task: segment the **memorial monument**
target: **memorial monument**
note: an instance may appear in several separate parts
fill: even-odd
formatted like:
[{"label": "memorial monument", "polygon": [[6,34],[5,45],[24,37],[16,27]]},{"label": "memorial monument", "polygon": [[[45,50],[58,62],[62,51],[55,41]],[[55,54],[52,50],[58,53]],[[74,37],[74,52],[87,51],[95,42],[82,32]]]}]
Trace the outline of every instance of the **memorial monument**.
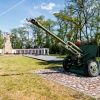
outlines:
[{"label": "memorial monument", "polygon": [[30,49],[32,48],[28,49],[12,49],[12,47],[10,39],[10,34],[6,34],[6,40],[5,38],[4,48],[2,49],[0,49],[0,53],[3,54],[33,54],[44,55],[48,55],[49,53],[49,48],[34,48]]},{"label": "memorial monument", "polygon": [[10,39],[10,35],[8,34],[6,34],[6,40],[4,45],[3,52],[5,54],[11,54],[12,52],[12,48]]}]

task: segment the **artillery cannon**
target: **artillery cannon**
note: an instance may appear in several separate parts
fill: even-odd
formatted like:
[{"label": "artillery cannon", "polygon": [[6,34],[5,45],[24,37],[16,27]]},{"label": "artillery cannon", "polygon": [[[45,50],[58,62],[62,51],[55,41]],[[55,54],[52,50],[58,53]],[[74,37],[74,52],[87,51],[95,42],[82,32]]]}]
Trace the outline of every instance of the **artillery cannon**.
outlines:
[{"label": "artillery cannon", "polygon": [[94,77],[99,75],[100,71],[100,67],[99,62],[96,58],[96,55],[98,46],[96,45],[88,45],[77,47],[79,46],[77,46],[73,43],[69,41],[65,42],[58,37],[54,34],[41,25],[39,22],[34,19],[30,18],[31,19],[25,19],[29,22],[33,24],[42,29],[59,41],[64,48],[69,52],[69,57],[68,55],[65,59],[64,57],[63,63],[63,67],[65,71],[69,71],[78,73],[90,76],[90,77]]}]

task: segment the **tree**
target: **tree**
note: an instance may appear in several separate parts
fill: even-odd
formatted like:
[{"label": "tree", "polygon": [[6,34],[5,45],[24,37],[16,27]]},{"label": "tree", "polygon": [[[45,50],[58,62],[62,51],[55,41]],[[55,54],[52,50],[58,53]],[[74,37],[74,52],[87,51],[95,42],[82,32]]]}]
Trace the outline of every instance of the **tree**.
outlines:
[{"label": "tree", "polygon": [[[75,19],[70,17],[70,15],[66,15],[66,13],[68,14],[68,12],[66,12],[65,8],[64,10],[60,10],[60,12],[59,13],[54,13],[55,17],[57,18],[57,22],[59,22],[57,23],[58,24],[58,29],[57,30],[58,30],[58,35],[62,40],[66,41],[67,40],[67,41],[72,41],[73,39],[72,37],[73,37],[74,31],[73,31],[76,23],[75,23]],[[72,23],[75,23],[75,24],[72,24]]]},{"label": "tree", "polygon": [[3,35],[1,29],[0,32],[0,48],[3,48],[4,46],[4,40]]},{"label": "tree", "polygon": [[29,33],[26,29],[25,27],[21,27],[17,28],[15,30],[15,28],[11,30],[11,36],[10,34],[11,38],[12,47],[15,49],[18,48],[16,49],[20,48],[18,49],[26,48],[30,48],[30,45],[29,40],[30,42],[29,37]]},{"label": "tree", "polygon": [[[88,42],[92,40],[92,38],[95,34],[95,30],[94,28],[96,24],[92,22],[94,22],[99,18],[96,18],[98,15],[98,14],[95,14],[98,12],[100,12],[100,11],[99,11],[100,7],[99,7],[95,5],[99,5],[97,4],[100,3],[95,0],[66,0],[65,5],[67,6],[65,7],[67,11],[68,11],[68,10],[73,12],[73,16],[71,16],[75,19],[77,19],[76,21],[76,25],[78,30],[78,34],[80,38],[81,41],[84,39]],[[92,31],[93,29],[94,31],[94,32]],[[96,17],[94,16],[96,15]],[[98,30],[98,27],[97,28]]]},{"label": "tree", "polygon": [[19,31],[17,29],[13,28],[11,31],[10,39],[11,41],[12,47],[13,49],[17,49],[20,48],[20,44],[17,31]]}]

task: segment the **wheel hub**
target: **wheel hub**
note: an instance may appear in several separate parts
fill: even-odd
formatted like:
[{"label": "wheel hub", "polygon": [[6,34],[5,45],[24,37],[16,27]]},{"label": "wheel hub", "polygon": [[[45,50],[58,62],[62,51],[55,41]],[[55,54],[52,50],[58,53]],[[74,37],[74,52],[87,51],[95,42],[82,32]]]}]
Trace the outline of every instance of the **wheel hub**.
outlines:
[{"label": "wheel hub", "polygon": [[94,74],[96,74],[98,71],[98,67],[96,62],[92,61],[91,60],[90,67],[90,71]]}]

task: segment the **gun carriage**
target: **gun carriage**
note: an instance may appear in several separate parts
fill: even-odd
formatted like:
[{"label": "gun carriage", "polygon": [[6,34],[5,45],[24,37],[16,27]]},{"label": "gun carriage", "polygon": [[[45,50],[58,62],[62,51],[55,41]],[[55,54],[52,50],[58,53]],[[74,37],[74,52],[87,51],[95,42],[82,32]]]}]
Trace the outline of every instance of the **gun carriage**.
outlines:
[{"label": "gun carriage", "polygon": [[96,45],[88,45],[77,47],[79,46],[77,46],[73,43],[69,41],[65,42],[58,37],[53,33],[48,30],[44,27],[37,21],[35,19],[29,18],[31,19],[25,19],[29,22],[33,24],[42,29],[59,41],[61,44],[66,50],[67,51],[69,52],[69,57],[68,55],[65,59],[64,57],[63,63],[63,67],[65,71],[69,71],[78,73],[90,76],[90,77],[94,77],[99,75],[100,71],[100,67],[99,62],[96,58],[96,55],[98,46]]}]

